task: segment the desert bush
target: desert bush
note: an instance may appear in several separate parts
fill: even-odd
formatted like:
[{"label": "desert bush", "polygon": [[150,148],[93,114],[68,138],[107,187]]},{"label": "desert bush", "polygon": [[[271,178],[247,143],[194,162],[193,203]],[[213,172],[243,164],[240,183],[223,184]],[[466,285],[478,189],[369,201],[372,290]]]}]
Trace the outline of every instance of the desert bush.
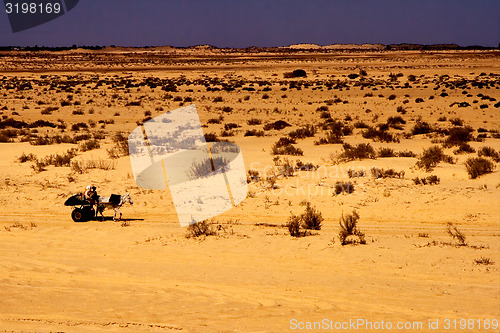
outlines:
[{"label": "desert bush", "polygon": [[307,75],[306,71],[301,69],[298,69],[291,72],[286,72],[282,75],[284,75],[284,78],[292,78],[303,77],[307,77]]},{"label": "desert bush", "polygon": [[348,181],[349,182],[337,181],[333,187],[333,194],[335,195],[339,195],[343,193],[350,194],[355,191],[354,185],[353,183]]},{"label": "desert bush", "polygon": [[393,149],[387,147],[383,147],[378,150],[378,157],[383,158],[391,157],[395,157],[396,155],[396,154]]},{"label": "desert bush", "polygon": [[247,122],[248,125],[258,125],[262,124],[262,120],[255,118],[251,118],[253,119],[249,119]]},{"label": "desert bush", "polygon": [[77,131],[83,128],[85,129],[89,127],[88,126],[86,123],[80,122],[78,123],[72,124],[71,129],[73,131]]},{"label": "desert bush", "polygon": [[448,130],[448,136],[445,141],[443,145],[443,146],[448,147],[457,146],[472,140],[473,138],[472,134],[473,130],[470,126],[465,126],[467,127],[454,127]]},{"label": "desert bush", "polygon": [[493,265],[494,263],[492,259],[487,257],[481,257],[477,259],[474,259],[474,262],[478,265]]},{"label": "desert bush", "polygon": [[212,118],[208,119],[207,123],[210,124],[219,124],[221,123],[223,119],[222,117],[217,117],[219,118]]},{"label": "desert bush", "polygon": [[454,154],[461,154],[474,153],[475,151],[476,150],[467,143],[461,143],[458,147],[458,148],[454,150]]},{"label": "desert bush", "polygon": [[56,111],[60,108],[56,107],[47,107],[45,108],[41,111],[42,116],[43,115],[49,115],[54,111]]},{"label": "desert bush", "polygon": [[224,125],[224,130],[226,130],[226,131],[240,127],[238,124],[234,123],[228,123]]},{"label": "desert bush", "polygon": [[18,161],[21,163],[26,163],[24,162],[32,161],[36,160],[36,156],[34,154],[30,153],[31,154],[26,154],[23,152],[19,158],[18,156]]},{"label": "desert bush", "polygon": [[375,167],[374,167],[370,169],[371,174],[377,179],[380,178],[400,178],[400,179],[404,178],[405,173],[404,171],[400,171],[398,172],[393,169],[390,169],[386,170]]},{"label": "desert bush", "polygon": [[418,156],[413,152],[409,151],[401,151],[396,154],[398,158],[399,157],[414,157]]},{"label": "desert bush", "polygon": [[365,177],[366,175],[366,174],[365,170],[360,170],[348,169],[347,173],[349,178],[361,177]]},{"label": "desert bush", "polygon": [[388,126],[386,125],[379,125],[376,127],[369,127],[364,131],[362,133],[362,137],[368,139],[372,139],[373,141],[388,142],[399,142],[399,139],[394,135],[388,132]]},{"label": "desert bush", "polygon": [[71,149],[66,152],[62,154],[56,154],[50,155],[44,158],[42,161],[46,166],[50,165],[54,165],[56,167],[61,167],[70,166],[72,158],[76,156],[76,149]]},{"label": "desert bush", "polygon": [[36,158],[33,162],[35,163],[30,167],[36,172],[39,172],[46,171],[46,166],[44,162],[37,159]]},{"label": "desert bush", "polygon": [[447,232],[453,239],[457,241],[459,246],[466,246],[467,244],[465,235],[454,225],[450,222],[448,223],[447,224]]},{"label": "desert bush", "polygon": [[406,114],[407,112],[405,108],[401,106],[398,106],[396,110],[397,112],[402,114]]},{"label": "desert bush", "polygon": [[47,136],[46,137],[42,137],[36,136],[36,137],[29,141],[31,145],[39,146],[42,145],[50,145],[54,143],[54,140],[51,138]]},{"label": "desert bush", "polygon": [[250,130],[247,130],[244,135],[245,136],[254,136],[261,137],[265,135],[265,132],[263,131],[261,131],[254,129]]},{"label": "desert bush", "polygon": [[227,130],[222,130],[220,134],[221,137],[228,137],[233,136],[237,133],[235,131]]},{"label": "desert bush", "polygon": [[433,130],[431,126],[426,122],[425,122],[418,120],[412,129],[411,132],[412,135],[427,134],[433,132]]},{"label": "desert bush", "polygon": [[310,205],[309,201],[306,205],[306,209],[304,213],[301,215],[301,219],[303,224],[304,229],[313,230],[319,230],[321,229],[321,225],[324,219],[319,211]]},{"label": "desert bush", "polygon": [[361,128],[366,129],[364,128],[369,128],[369,125],[368,125],[362,121],[358,121],[353,124],[354,129],[355,128]]},{"label": "desert bush", "polygon": [[307,235],[307,230],[320,230],[324,219],[321,214],[318,210],[311,206],[310,202],[306,202],[306,207],[305,212],[300,215],[291,214],[286,225],[288,229],[291,236],[296,237],[302,237]]},{"label": "desert bush", "polygon": [[440,178],[435,175],[430,175],[430,176],[423,178],[416,177],[412,179],[414,181],[415,185],[421,185],[419,184],[426,185],[432,185],[439,184],[440,182]]},{"label": "desert bush", "polygon": [[481,157],[476,157],[478,158],[468,158],[465,163],[466,169],[468,174],[471,179],[474,179],[484,174],[490,173],[493,172],[493,171],[495,167],[493,163],[489,160],[485,158]]},{"label": "desert bush", "polygon": [[303,162],[297,159],[295,165],[295,170],[305,171],[309,171],[313,170],[313,171],[319,168],[319,166],[314,164],[310,162],[303,163]]},{"label": "desert bush", "polygon": [[449,120],[452,125],[457,126],[463,126],[464,122],[463,119],[456,117],[458,118],[453,118]]},{"label": "desert bush", "polygon": [[247,183],[254,182],[259,182],[261,179],[260,174],[258,170],[250,169],[249,169],[247,173]]},{"label": "desert bush", "polygon": [[376,157],[376,153],[373,147],[369,144],[362,143],[355,146],[351,146],[350,144],[344,143],[343,146],[343,151],[338,157],[338,162],[346,162],[358,159],[373,159]]},{"label": "desert bush", "polygon": [[315,126],[311,125],[306,125],[303,127],[295,130],[289,133],[288,136],[295,139],[300,139],[308,137],[314,137],[316,130]]},{"label": "desert bush", "polygon": [[449,157],[444,154],[442,148],[438,146],[432,146],[432,147],[425,149],[417,162],[417,167],[425,169],[426,171],[430,171],[442,161],[447,162],[452,162]]},{"label": "desert bush", "polygon": [[1,131],[0,134],[0,143],[5,143],[12,142],[12,138],[7,135],[4,131]]},{"label": "desert bush", "polygon": [[271,150],[271,154],[274,155],[290,155],[301,156],[303,155],[303,151],[299,148],[294,147],[292,144],[296,143],[295,139],[294,139],[287,137],[282,137],[272,146]]},{"label": "desert bush", "polygon": [[287,127],[290,127],[291,125],[285,121],[281,120],[278,120],[278,121],[271,123],[265,124],[263,128],[265,131],[272,130],[281,130]]},{"label": "desert bush", "polygon": [[301,217],[296,215],[292,214],[289,218],[286,224],[286,226],[289,232],[292,237],[301,237],[306,236],[307,232],[308,231],[302,230],[301,225],[302,224]]},{"label": "desert bush", "polygon": [[[354,244],[359,242],[361,244],[366,244],[365,234],[358,229],[357,225],[360,215],[354,210],[352,214],[342,215],[339,222],[340,228],[339,232],[338,237],[341,243],[341,245]],[[356,236],[357,240],[348,239],[349,236]]]},{"label": "desert bush", "polygon": [[229,164],[229,161],[223,157],[217,156],[212,159],[206,158],[199,162],[194,161],[191,165],[188,175],[190,179],[195,179],[202,178],[207,176],[213,172],[212,165],[217,167],[220,166],[225,166]]},{"label": "desert bush", "polygon": [[98,159],[94,160],[88,160],[72,161],[71,164],[71,169],[75,172],[81,174],[85,173],[86,172],[90,169],[113,170],[116,168],[116,163],[113,161],[105,160],[101,159]]},{"label": "desert bush", "polygon": [[352,127],[347,126],[340,121],[330,119],[325,123],[323,127],[327,129],[326,137],[323,137],[313,143],[316,145],[327,144],[338,144],[343,143],[342,137],[346,135],[352,134]]},{"label": "desert bush", "polygon": [[401,126],[406,124],[406,121],[400,116],[392,116],[388,118],[386,124],[390,127],[396,129],[402,130],[404,128]]},{"label": "desert bush", "polygon": [[211,236],[216,235],[216,232],[212,226],[213,225],[205,220],[203,221],[192,224],[189,225],[186,230],[186,238],[196,238],[202,236]]},{"label": "desert bush", "polygon": [[100,145],[98,141],[94,139],[93,139],[85,141],[79,143],[79,150],[83,152],[101,148],[100,147]]},{"label": "desert bush", "polygon": [[494,148],[486,146],[482,146],[478,151],[478,156],[480,157],[484,156],[492,158],[496,163],[500,162],[500,155]]}]

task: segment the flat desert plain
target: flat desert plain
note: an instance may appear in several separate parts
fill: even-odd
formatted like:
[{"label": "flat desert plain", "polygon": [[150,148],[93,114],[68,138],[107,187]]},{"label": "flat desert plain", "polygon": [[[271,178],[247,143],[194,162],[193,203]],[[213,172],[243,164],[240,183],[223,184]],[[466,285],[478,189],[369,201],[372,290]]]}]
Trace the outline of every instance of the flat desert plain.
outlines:
[{"label": "flat desert plain", "polygon": [[[493,323],[500,318],[500,182],[499,171],[500,137],[500,51],[437,51],[323,52],[294,50],[287,52],[233,52],[208,48],[112,49],[96,51],[40,52],[0,52],[0,332],[376,332],[383,331],[442,332],[498,332]],[[228,140],[240,145],[248,174],[249,194],[240,205],[206,222],[202,236],[180,226],[169,190],[140,189],[133,178],[126,140],[131,131],[149,118],[195,103],[208,141]],[[130,193],[134,205],[124,204],[122,221],[112,221],[110,209],[105,212],[106,219],[75,223],[64,200],[93,183],[101,195]],[[342,236],[341,221],[355,222],[356,226]],[[364,324],[355,328],[346,326],[349,321]]]}]

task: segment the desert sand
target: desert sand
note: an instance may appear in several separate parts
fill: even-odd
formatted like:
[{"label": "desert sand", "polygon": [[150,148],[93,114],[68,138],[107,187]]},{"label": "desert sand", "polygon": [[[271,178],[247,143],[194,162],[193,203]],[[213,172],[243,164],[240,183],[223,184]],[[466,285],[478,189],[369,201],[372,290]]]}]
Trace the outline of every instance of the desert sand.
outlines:
[{"label": "desert sand", "polygon": [[[17,125],[0,129],[6,141],[0,144],[0,332],[285,332],[292,331],[377,332],[373,329],[293,329],[291,322],[367,320],[371,321],[423,323],[415,332],[432,332],[427,323],[439,320],[439,332],[498,332],[477,329],[479,323],[500,319],[500,164],[492,160],[495,170],[471,180],[463,163],[486,146],[500,152],[500,64],[499,51],[371,52],[336,52],[245,53],[200,47],[191,49],[117,50],[62,52],[2,52],[0,60],[0,116],[31,124],[40,119],[60,127]],[[250,194],[240,205],[209,221],[217,235],[186,238],[187,230],[180,227],[169,191],[140,189],[133,179],[129,157],[120,153],[111,157],[107,150],[117,149],[113,138],[118,131],[126,136],[142,121],[189,104],[196,104],[205,133],[235,142],[241,147],[247,170],[259,170],[260,180],[249,182]],[[123,220],[115,222],[108,217],[105,221],[74,222],[64,200],[93,183],[102,195],[130,193],[135,205],[122,206]],[[350,144],[369,143],[376,151],[384,147],[413,152],[415,157],[382,157],[339,162],[342,144],[314,144],[329,131],[321,126],[331,117],[353,130],[341,139]],[[281,176],[271,153],[273,144],[292,131],[313,124],[317,130],[315,136],[296,140],[294,146],[303,150],[303,156],[280,155],[280,162],[301,160],[319,166],[315,171],[296,171],[292,177]],[[20,155],[32,154],[39,159],[76,148],[74,161],[97,161],[111,170],[89,169],[80,173],[70,166],[47,165],[43,171],[34,169],[35,161],[19,162]],[[471,126],[473,139],[468,142],[475,152],[455,154],[456,146],[444,147],[445,131],[411,135],[416,122],[426,122],[435,129]],[[286,226],[291,214],[302,214],[308,200],[323,216],[322,228],[304,237],[292,237]],[[359,214],[358,228],[365,234],[366,244],[340,244],[339,218],[356,210]],[[366,127],[386,122],[389,117],[401,117],[406,123],[388,131],[400,142],[383,142],[362,137]],[[440,162],[430,172],[416,166],[424,149],[438,145],[455,163]],[[404,172],[404,178],[377,178],[369,172],[374,167]],[[466,236],[466,245],[460,246],[446,231],[449,222]],[[447,320],[474,320],[474,328],[443,328]],[[56,135],[73,137],[73,143],[30,144]],[[353,182],[353,193],[333,194],[337,181]],[[440,184],[419,186],[413,179],[437,175]],[[81,143],[95,136],[100,148],[83,151]],[[280,119],[292,125],[280,130],[263,128]],[[287,72],[304,69],[308,77],[285,78]],[[348,169],[365,170],[367,176],[349,178]],[[264,136],[244,136],[251,129],[263,132]],[[237,127],[227,130],[223,137],[224,125],[234,123]],[[260,119],[260,124],[248,125],[249,119]]]}]

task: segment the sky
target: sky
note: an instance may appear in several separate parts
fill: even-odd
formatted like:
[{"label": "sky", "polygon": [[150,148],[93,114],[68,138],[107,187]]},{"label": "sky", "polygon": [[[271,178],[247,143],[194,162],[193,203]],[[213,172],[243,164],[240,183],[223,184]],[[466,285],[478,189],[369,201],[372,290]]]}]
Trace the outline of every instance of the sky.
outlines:
[{"label": "sky", "polygon": [[211,0],[81,0],[76,7],[59,18],[28,30],[13,33],[5,10],[0,11],[0,46],[69,46],[74,45],[158,46],[169,45],[181,47],[207,44],[219,47],[282,46],[300,43],[312,43],[322,45],[341,43],[377,43],[386,44],[411,43],[426,44],[455,43],[462,46],[477,45],[497,47],[500,42],[500,0]]}]

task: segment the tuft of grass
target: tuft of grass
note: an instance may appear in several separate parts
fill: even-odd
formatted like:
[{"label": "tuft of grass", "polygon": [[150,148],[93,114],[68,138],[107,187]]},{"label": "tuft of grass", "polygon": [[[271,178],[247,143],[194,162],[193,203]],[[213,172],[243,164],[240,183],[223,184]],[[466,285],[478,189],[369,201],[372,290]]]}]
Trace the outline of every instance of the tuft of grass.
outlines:
[{"label": "tuft of grass", "polygon": [[477,259],[474,259],[474,262],[478,265],[493,265],[494,263],[492,259],[490,258],[485,257],[481,257]]},{"label": "tuft of grass", "polygon": [[112,170],[116,169],[116,162],[107,160],[99,159],[95,159],[97,160],[88,160],[72,161],[71,164],[71,169],[75,172],[81,174],[85,173],[86,172],[91,169]]}]

